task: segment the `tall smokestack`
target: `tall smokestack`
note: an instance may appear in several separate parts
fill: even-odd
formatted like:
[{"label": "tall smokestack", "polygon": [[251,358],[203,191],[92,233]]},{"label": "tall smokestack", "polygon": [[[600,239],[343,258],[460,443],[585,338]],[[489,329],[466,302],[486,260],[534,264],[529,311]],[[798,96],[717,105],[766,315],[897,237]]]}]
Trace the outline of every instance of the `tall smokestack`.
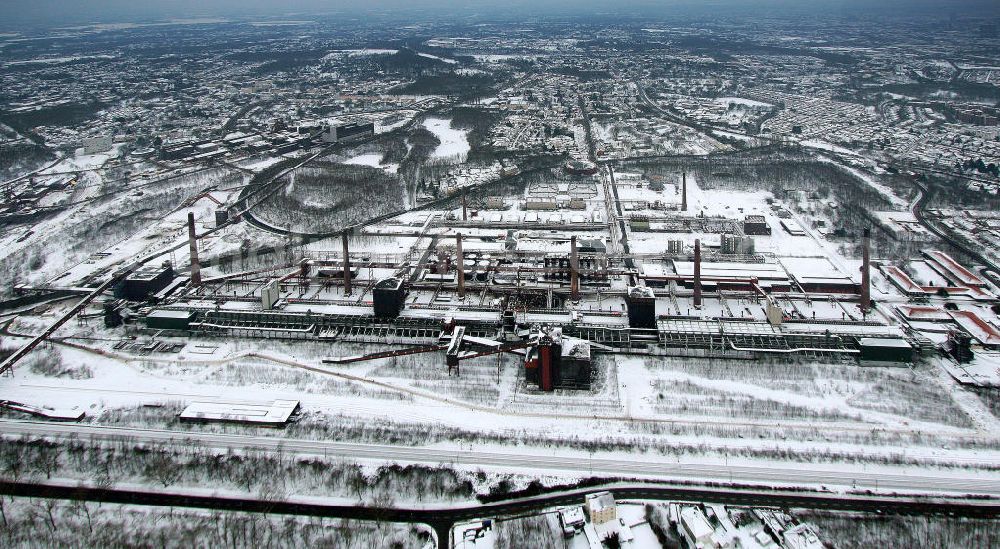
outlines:
[{"label": "tall smokestack", "polygon": [[570,296],[571,300],[575,301],[579,300],[579,261],[577,243],[577,236],[571,236],[571,256],[570,260],[571,282],[571,289]]},{"label": "tall smokestack", "polygon": [[467,199],[466,192],[463,191],[462,196],[462,219],[463,221],[467,221]]},{"label": "tall smokestack", "polygon": [[682,200],[681,211],[687,211],[688,207],[687,200],[687,191],[686,176],[686,172],[682,172]]},{"label": "tall smokestack", "polygon": [[457,232],[456,239],[456,251],[457,273],[457,288],[459,297],[463,299],[465,294],[464,265],[462,246],[462,234]]},{"label": "tall smokestack", "polygon": [[351,268],[349,256],[349,238],[350,232],[348,228],[342,234],[343,264],[344,296],[350,295],[352,291],[351,286]]},{"label": "tall smokestack", "polygon": [[188,227],[191,268],[191,283],[194,285],[201,285],[200,264],[198,254],[197,239],[195,226],[194,213],[189,211],[188,216]]},{"label": "tall smokestack", "polygon": [[694,251],[694,280],[693,284],[694,294],[694,305],[701,308],[702,302],[701,271],[701,260],[700,239],[696,239]]},{"label": "tall smokestack", "polygon": [[866,314],[869,310],[871,305],[870,278],[870,229],[866,228],[863,233],[863,254],[861,270],[861,288],[860,307],[862,312]]}]

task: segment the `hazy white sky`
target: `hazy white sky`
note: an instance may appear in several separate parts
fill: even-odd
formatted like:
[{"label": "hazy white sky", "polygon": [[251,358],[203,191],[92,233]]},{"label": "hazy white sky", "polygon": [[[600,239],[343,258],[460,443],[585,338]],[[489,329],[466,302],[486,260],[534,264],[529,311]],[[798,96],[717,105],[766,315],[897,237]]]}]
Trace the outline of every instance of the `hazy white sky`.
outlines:
[{"label": "hazy white sky", "polygon": [[230,18],[300,16],[339,13],[366,13],[379,12],[390,15],[421,13],[429,17],[505,16],[547,13],[566,15],[639,14],[652,16],[734,14],[781,15],[817,12],[842,14],[880,12],[887,15],[906,14],[974,15],[995,18],[1000,10],[1000,1],[992,0],[648,0],[0,0],[0,25],[8,26],[21,23],[58,24],[88,22],[155,20],[212,16]]}]

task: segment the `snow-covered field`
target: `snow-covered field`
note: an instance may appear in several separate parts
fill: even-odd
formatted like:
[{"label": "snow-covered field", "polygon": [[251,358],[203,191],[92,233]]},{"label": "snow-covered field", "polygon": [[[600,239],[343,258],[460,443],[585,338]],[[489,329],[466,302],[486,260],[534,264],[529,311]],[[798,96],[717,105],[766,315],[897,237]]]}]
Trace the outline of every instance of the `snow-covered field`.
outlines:
[{"label": "snow-covered field", "polygon": [[771,104],[744,98],[734,97],[722,97],[714,99],[716,102],[723,105],[736,104],[751,107],[774,107]]},{"label": "snow-covered field", "polygon": [[423,125],[426,129],[430,130],[440,141],[440,143],[431,155],[431,159],[463,159],[467,155],[471,148],[467,138],[467,132],[463,130],[451,128],[451,119],[435,118],[431,117],[424,120]]},{"label": "snow-covered field", "polygon": [[398,53],[399,49],[373,48],[366,48],[362,49],[352,49],[336,50],[331,52],[324,57],[324,59],[335,59],[345,57],[370,56],[373,55],[390,55]]},{"label": "snow-covered field", "polygon": [[400,165],[394,163],[382,164],[383,154],[377,153],[363,153],[347,159],[342,162],[346,164],[371,166],[369,167],[382,168],[391,173],[396,173]]},{"label": "snow-covered field", "polygon": [[[711,454],[720,450],[758,457],[779,451],[789,459],[807,459],[814,455],[904,456],[913,460],[928,459],[970,464],[999,454],[994,443],[981,438],[967,416],[969,403],[953,401],[932,370],[862,369],[853,364],[708,362],[690,359],[607,357],[598,358],[599,379],[591,393],[566,391],[543,395],[524,387],[516,358],[502,359],[498,385],[496,357],[486,357],[463,363],[461,376],[449,376],[440,358],[433,354],[408,356],[337,366],[318,364],[323,356],[351,356],[380,346],[256,340],[178,339],[185,348],[178,354],[137,355],[112,349],[117,340],[94,320],[82,325],[68,325],[64,330],[77,335],[73,347],[58,346],[65,371],[89,371],[91,378],[51,377],[20,367],[15,377],[1,380],[4,397],[31,404],[79,408],[95,419],[111,415],[130,424],[151,424],[128,411],[144,405],[197,401],[220,402],[268,402],[277,398],[300,400],[311,418],[308,423],[324,432],[362,421],[414,431],[407,424],[463,433],[459,438],[502,444],[505,439],[574,446],[571,441],[591,441],[609,449],[625,444],[653,449]],[[10,330],[26,334],[44,327],[51,312],[14,323]],[[415,443],[435,442],[425,434],[408,439]]]},{"label": "snow-covered field", "polygon": [[441,61],[448,64],[458,64],[458,61],[453,59],[438,56],[421,52],[418,52],[417,55],[427,58],[436,60]]}]

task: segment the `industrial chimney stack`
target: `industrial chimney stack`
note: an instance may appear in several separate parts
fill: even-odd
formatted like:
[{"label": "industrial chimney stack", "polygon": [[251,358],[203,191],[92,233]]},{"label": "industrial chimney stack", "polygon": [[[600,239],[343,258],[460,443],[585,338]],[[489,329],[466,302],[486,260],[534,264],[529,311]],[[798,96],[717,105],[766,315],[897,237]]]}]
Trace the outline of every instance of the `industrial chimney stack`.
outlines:
[{"label": "industrial chimney stack", "polygon": [[457,288],[459,298],[464,298],[465,294],[464,265],[462,246],[462,234],[457,232],[456,239],[456,252],[457,274]]},{"label": "industrial chimney stack", "polygon": [[870,262],[870,229],[866,228],[863,233],[863,252],[861,271],[861,287],[860,308],[863,313],[867,313],[871,307],[871,301]]},{"label": "industrial chimney stack", "polygon": [[681,211],[687,211],[688,207],[687,200],[687,189],[686,176],[686,172],[682,172],[682,198]]},{"label": "industrial chimney stack", "polygon": [[571,256],[570,260],[571,282],[571,292],[570,299],[573,301],[579,301],[579,262],[577,242],[577,238],[575,235],[571,237]]},{"label": "industrial chimney stack", "polygon": [[694,303],[695,307],[701,307],[702,303],[701,269],[701,256],[700,239],[696,239],[694,251],[694,280],[693,284],[694,294]]},{"label": "industrial chimney stack", "polygon": [[198,251],[195,226],[194,213],[188,211],[188,227],[191,268],[191,283],[194,285],[201,285],[200,264],[198,256]]},{"label": "industrial chimney stack", "polygon": [[351,268],[349,256],[349,240],[350,230],[346,228],[342,235],[343,263],[344,296],[350,296],[352,291]]}]

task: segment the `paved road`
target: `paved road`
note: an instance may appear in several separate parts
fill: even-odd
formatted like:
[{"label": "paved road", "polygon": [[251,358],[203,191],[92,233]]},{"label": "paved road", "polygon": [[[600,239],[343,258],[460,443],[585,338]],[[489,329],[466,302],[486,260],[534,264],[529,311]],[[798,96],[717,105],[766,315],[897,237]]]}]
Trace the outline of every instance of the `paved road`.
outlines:
[{"label": "paved road", "polygon": [[126,436],[145,443],[164,443],[190,441],[214,448],[239,450],[253,448],[355,460],[387,461],[436,465],[446,463],[469,467],[492,467],[532,474],[561,474],[573,476],[629,477],[665,481],[733,483],[747,485],[820,487],[844,490],[855,488],[881,491],[957,495],[973,494],[1000,497],[1000,472],[881,467],[846,464],[757,463],[705,463],[689,459],[638,454],[619,457],[591,457],[587,455],[558,455],[539,449],[514,448],[493,450],[453,449],[348,443],[326,440],[289,439],[278,436],[260,436],[54,423],[27,421],[0,420],[2,433],[59,438],[75,437],[100,441],[114,440]]},{"label": "paved road", "polygon": [[909,515],[943,514],[981,518],[996,518],[1000,505],[997,501],[973,500],[931,500],[916,498],[897,498],[776,491],[732,490],[675,486],[631,484],[612,484],[512,499],[481,505],[477,504],[437,505],[425,507],[377,507],[364,504],[342,505],[292,501],[264,500],[242,497],[191,495],[183,493],[82,487],[73,485],[0,482],[0,494],[25,497],[36,497],[137,505],[182,507],[244,512],[342,518],[428,524],[435,530],[439,549],[454,547],[450,534],[455,522],[480,518],[517,516],[557,506],[581,504],[584,494],[600,490],[611,490],[618,499],[634,499],[709,502],[731,505],[881,512]]}]

